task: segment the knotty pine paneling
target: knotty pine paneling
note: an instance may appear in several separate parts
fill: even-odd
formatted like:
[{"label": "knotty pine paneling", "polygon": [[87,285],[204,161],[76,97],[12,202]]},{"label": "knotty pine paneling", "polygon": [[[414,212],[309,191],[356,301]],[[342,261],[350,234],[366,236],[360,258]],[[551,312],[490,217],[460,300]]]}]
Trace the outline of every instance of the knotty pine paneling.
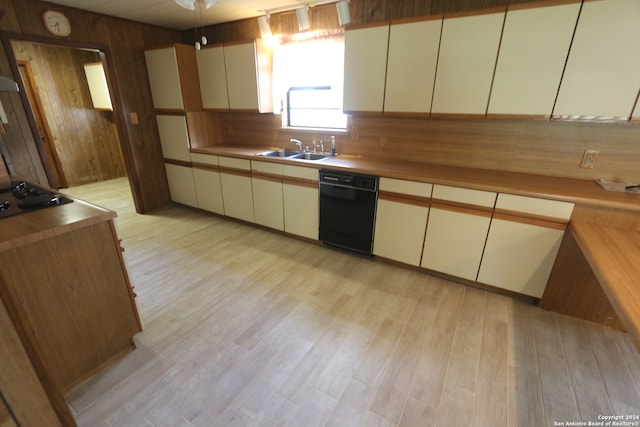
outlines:
[{"label": "knotty pine paneling", "polygon": [[113,112],[95,110],[92,103],[83,67],[85,63],[100,62],[100,56],[97,52],[16,40],[12,45],[17,59],[30,62],[36,85],[63,169],[68,185],[75,186],[125,176],[124,162],[121,154]]},{"label": "knotty pine paneling", "polygon": [[[136,207],[139,212],[147,212],[169,203],[170,199],[162,157],[144,59],[144,49],[160,45],[181,42],[181,33],[134,22],[33,0],[0,0],[0,30],[12,33],[11,38],[77,47],[85,45],[98,46],[105,50],[108,69],[108,79],[115,93],[113,118],[117,131]],[[45,167],[40,159],[36,142],[32,133],[25,103],[19,94],[0,94],[2,100],[9,96],[12,103],[4,105],[11,122],[8,133],[0,137],[0,145],[12,173],[48,186]],[[42,22],[42,12],[48,8],[64,12],[71,20],[72,32],[68,38],[54,38],[44,28]],[[3,48],[0,54],[0,74],[17,80],[15,64],[10,63],[11,55],[5,49],[9,36],[6,32],[3,36]],[[129,116],[134,112],[138,114],[139,124],[133,124]]]}]

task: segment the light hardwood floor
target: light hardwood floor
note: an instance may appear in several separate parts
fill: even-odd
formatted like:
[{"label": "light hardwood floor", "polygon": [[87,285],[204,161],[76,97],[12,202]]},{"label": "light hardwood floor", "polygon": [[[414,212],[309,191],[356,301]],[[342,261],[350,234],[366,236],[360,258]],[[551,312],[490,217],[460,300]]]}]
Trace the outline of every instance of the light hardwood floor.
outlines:
[{"label": "light hardwood floor", "polygon": [[501,296],[360,256],[344,253],[186,208],[172,206],[145,216],[135,214],[125,178],[71,189],[65,192],[119,212],[117,222],[144,329],[135,339],[138,349],[68,394],[67,399],[80,426],[172,426],[553,426],[555,422],[598,421],[598,415],[640,415],[640,355],[626,334],[550,312]]}]

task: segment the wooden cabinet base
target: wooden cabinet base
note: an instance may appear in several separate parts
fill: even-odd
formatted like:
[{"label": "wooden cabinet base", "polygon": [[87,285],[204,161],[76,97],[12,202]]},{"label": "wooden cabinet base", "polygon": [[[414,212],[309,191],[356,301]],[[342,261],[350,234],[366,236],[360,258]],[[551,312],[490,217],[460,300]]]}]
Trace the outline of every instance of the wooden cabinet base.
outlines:
[{"label": "wooden cabinet base", "polygon": [[132,291],[121,254],[121,250],[112,221],[106,221],[19,246],[2,252],[0,259],[0,269],[3,273],[6,286],[11,287],[24,311],[39,345],[56,387],[63,391],[68,390],[116,359],[131,351],[132,338],[141,328]]},{"label": "wooden cabinet base", "polygon": [[625,330],[585,257],[571,232],[566,232],[564,236],[553,268],[543,296],[540,302],[540,307],[549,310],[572,316],[620,330]]}]

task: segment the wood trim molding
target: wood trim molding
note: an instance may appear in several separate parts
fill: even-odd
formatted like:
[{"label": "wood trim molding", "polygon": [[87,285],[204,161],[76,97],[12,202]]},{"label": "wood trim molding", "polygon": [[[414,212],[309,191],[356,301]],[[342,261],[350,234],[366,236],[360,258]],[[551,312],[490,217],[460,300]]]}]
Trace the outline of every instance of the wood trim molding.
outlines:
[{"label": "wood trim molding", "polygon": [[485,119],[486,115],[484,114],[467,114],[451,113],[447,113],[431,112],[431,118],[444,119],[473,119],[471,120]]},{"label": "wood trim molding", "polygon": [[556,6],[574,3],[579,3],[583,0],[543,0],[534,2],[524,3],[508,4],[508,11],[518,10],[531,9],[545,7]]},{"label": "wood trim molding", "polygon": [[252,178],[264,180],[273,182],[282,183],[283,179],[282,175],[275,174],[271,173],[256,171],[252,171]]},{"label": "wood trim molding", "polygon": [[507,11],[507,6],[506,5],[493,7],[477,10],[473,10],[454,12],[444,13],[444,19],[458,18],[462,17],[473,16],[477,16],[495,13],[503,13]]},{"label": "wood trim molding", "polygon": [[164,162],[167,164],[172,164],[178,166],[188,167],[191,168],[193,164],[189,161],[177,160],[176,159],[164,158]]},{"label": "wood trim molding", "polygon": [[383,111],[382,115],[389,117],[399,117],[416,118],[428,119],[431,115],[429,112],[397,112]]},{"label": "wood trim molding", "polygon": [[477,205],[461,203],[438,199],[432,199],[431,204],[431,208],[433,208],[455,212],[463,213],[468,214],[485,217],[492,217],[493,211],[492,207],[481,206]]},{"label": "wood trim molding", "polygon": [[390,21],[386,20],[384,21],[379,21],[363,23],[353,24],[349,25],[346,29],[346,31],[377,27],[386,26],[390,25]]},{"label": "wood trim molding", "polygon": [[499,219],[512,222],[516,222],[561,230],[565,230],[569,221],[561,219],[541,216],[495,208],[493,216],[494,219]]},{"label": "wood trim molding", "polygon": [[202,163],[196,162],[192,162],[192,167],[197,169],[206,170],[214,172],[220,172],[220,167],[216,165]]},{"label": "wood trim molding", "polygon": [[429,207],[431,200],[430,198],[412,195],[392,192],[381,190],[378,194],[378,199],[399,203],[423,207]]},{"label": "wood trim molding", "polygon": [[398,25],[410,23],[430,21],[437,20],[442,20],[445,14],[441,13],[439,14],[430,15],[424,16],[417,16],[406,18],[393,19],[390,21],[390,25]]},{"label": "wood trim molding", "polygon": [[293,185],[310,188],[318,189],[319,185],[318,181],[314,180],[296,177],[286,176],[282,176],[282,183],[285,184]]},{"label": "wood trim molding", "polygon": [[220,173],[224,173],[232,175],[241,176],[251,178],[252,174],[250,170],[246,170],[234,168],[223,166],[219,166],[219,169]]}]

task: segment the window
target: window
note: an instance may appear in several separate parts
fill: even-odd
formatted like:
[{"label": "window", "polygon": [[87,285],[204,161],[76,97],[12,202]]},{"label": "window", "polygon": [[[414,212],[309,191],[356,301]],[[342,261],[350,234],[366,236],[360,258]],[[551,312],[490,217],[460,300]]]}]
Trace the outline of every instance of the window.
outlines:
[{"label": "window", "polygon": [[318,36],[301,40],[296,38],[281,41],[274,47],[273,58],[273,73],[274,105],[282,105],[283,126],[301,128],[332,129],[346,129],[346,116],[342,112],[344,45],[344,35]]}]

